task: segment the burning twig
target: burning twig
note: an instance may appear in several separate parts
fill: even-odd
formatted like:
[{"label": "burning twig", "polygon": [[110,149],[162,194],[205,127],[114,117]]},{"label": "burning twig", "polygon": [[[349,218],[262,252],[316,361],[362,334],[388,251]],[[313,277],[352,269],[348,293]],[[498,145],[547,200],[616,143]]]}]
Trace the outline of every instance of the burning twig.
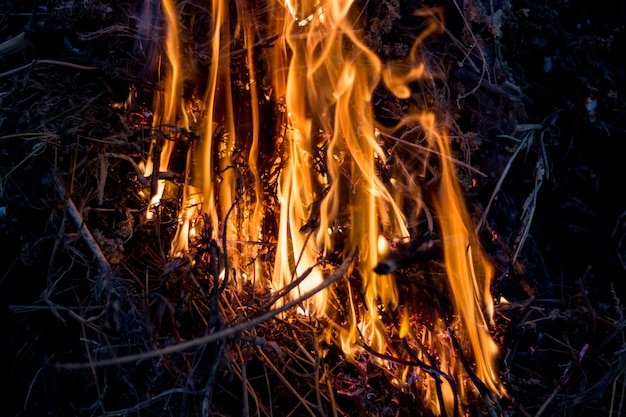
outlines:
[{"label": "burning twig", "polygon": [[424,262],[440,257],[442,253],[442,241],[432,236],[422,236],[411,240],[406,243],[401,243],[378,263],[374,269],[377,274],[389,274],[399,269],[402,269],[417,263]]},{"label": "burning twig", "polygon": [[160,180],[176,180],[180,179],[180,174],[172,172],[155,172],[149,176],[145,177],[142,170],[134,159],[127,155],[118,153],[107,152],[102,155],[106,157],[120,159],[130,163],[133,170],[137,176],[137,180],[144,186],[151,186],[152,182],[152,178],[156,175]]},{"label": "burning twig", "polygon": [[[344,278],[350,266],[356,257],[357,251],[355,250],[345,257],[343,263],[328,277],[318,285],[298,298],[291,300],[280,307],[252,318],[248,321],[242,322],[214,333],[201,337],[144,353],[123,356],[111,359],[102,360],[93,364],[95,366],[102,367],[140,361],[151,358],[160,357],[195,347],[217,342],[233,337],[244,331],[249,330],[267,321],[272,319],[278,315],[291,309],[343,278]],[[79,369],[93,365],[88,363],[65,363],[63,364],[57,364],[57,367],[67,369]]]},{"label": "burning twig", "polygon": [[160,165],[162,148],[162,144],[163,138],[159,136],[155,140],[155,144],[152,157],[153,159],[153,165],[152,172],[157,174],[157,175],[152,175],[150,186],[150,197],[151,199],[157,195],[158,193],[158,174],[160,171]]},{"label": "burning twig", "polygon": [[310,214],[308,219],[306,223],[299,229],[300,233],[305,234],[310,232],[314,232],[318,230],[320,222],[320,207],[322,198],[311,203],[310,210]]},{"label": "burning twig", "polygon": [[[418,358],[409,350],[411,356],[411,360],[407,360],[382,353],[376,351],[363,342],[359,345],[369,353],[381,359],[391,362],[407,366],[415,367],[421,369],[434,378],[437,384],[437,392],[441,407],[442,417],[446,417],[445,406],[443,396],[440,387],[440,378],[445,379],[449,384],[453,394],[454,406],[454,417],[458,417],[458,411],[459,407],[457,390],[455,381],[451,376],[425,363]],[[361,334],[361,340],[363,340],[363,336]]]},{"label": "burning twig", "polygon": [[269,309],[273,305],[281,298],[288,294],[291,290],[295,288],[307,278],[321,263],[318,262],[305,270],[301,276],[296,279],[292,280],[289,284],[282,288],[278,290],[274,297],[268,302],[260,308],[261,311]]},{"label": "burning twig", "polygon": [[[447,335],[451,342],[464,368],[472,382],[477,389],[483,399],[489,399],[491,403],[489,406],[494,406],[497,408],[501,416],[502,413],[502,409],[499,403],[493,394],[488,388],[483,381],[480,380],[470,365],[467,359],[463,353],[463,350],[452,329],[448,328],[447,331]],[[489,411],[492,417],[496,417],[496,412],[490,407]]]}]

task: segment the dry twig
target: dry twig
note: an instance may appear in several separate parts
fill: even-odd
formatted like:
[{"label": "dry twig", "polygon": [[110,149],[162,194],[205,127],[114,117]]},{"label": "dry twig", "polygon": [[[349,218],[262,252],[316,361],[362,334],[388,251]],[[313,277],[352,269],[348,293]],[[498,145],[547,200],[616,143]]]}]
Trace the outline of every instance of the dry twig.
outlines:
[{"label": "dry twig", "polygon": [[[354,251],[347,256],[342,264],[327,278],[321,283],[306,293],[299,297],[286,303],[280,307],[240,323],[211,334],[191,340],[151,351],[138,354],[129,355],[116,358],[99,361],[93,365],[101,367],[141,361],[146,359],[164,356],[169,354],[220,341],[236,336],[242,332],[253,328],[260,324],[272,319],[281,313],[288,311],[344,277],[356,255],[356,251]],[[65,369],[78,369],[90,366],[88,363],[59,363],[55,366]]]}]

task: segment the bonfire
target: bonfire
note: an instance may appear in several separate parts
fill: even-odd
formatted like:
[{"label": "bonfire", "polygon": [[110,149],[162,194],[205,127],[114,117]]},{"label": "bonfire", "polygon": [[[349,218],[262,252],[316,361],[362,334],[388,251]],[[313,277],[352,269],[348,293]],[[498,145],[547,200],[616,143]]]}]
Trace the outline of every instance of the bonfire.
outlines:
[{"label": "bonfire", "polygon": [[[620,281],[624,279],[624,208],[615,190],[623,127],[623,66],[610,55],[624,40],[624,23],[604,24],[592,13],[582,29],[575,20],[557,21],[567,6],[516,5],[512,2],[292,1],[108,0],[3,4],[0,140],[0,214],[3,322],[9,353],[2,359],[8,386],[1,415],[355,416],[570,415],[623,415],[625,356]],[[585,141],[590,133],[606,142],[600,163]]]}]

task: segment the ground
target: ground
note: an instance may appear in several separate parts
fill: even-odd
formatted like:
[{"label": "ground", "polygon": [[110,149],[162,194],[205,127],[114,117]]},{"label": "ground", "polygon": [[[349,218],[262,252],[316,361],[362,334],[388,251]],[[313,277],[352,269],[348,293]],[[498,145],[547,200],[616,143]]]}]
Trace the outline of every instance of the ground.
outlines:
[{"label": "ground", "polygon": [[[177,203],[164,204],[159,222],[147,223],[140,218],[147,204],[138,192],[143,188],[132,161],[142,160],[150,147],[144,129],[151,124],[151,93],[156,87],[137,48],[136,37],[141,1],[49,1],[0,2],[0,207],[0,333],[4,342],[0,365],[4,382],[0,416],[107,415],[242,415],[311,415],[430,415],[417,393],[396,388],[366,353],[349,365],[338,349],[317,350],[322,325],[314,320],[272,318],[213,343],[211,333],[229,330],[246,311],[262,313],[270,295],[266,288],[222,289],[199,279],[218,275],[209,261],[222,246],[208,237],[194,255],[196,263],[164,256],[175,231]],[[626,416],[623,406],[626,359],[623,310],[626,248],[626,204],[623,198],[626,113],[624,62],[626,7],[621,1],[600,7],[587,1],[448,0],[419,6],[441,9],[446,30],[427,37],[419,53],[433,77],[414,86],[413,101],[395,100],[382,89],[375,91],[374,112],[380,125],[392,125],[410,104],[433,111],[447,128],[458,158],[473,169],[458,168],[459,181],[485,251],[496,270],[492,290],[497,303],[493,335],[500,349],[499,370],[508,395],[493,403],[481,397],[472,401],[466,413],[517,416]],[[426,28],[424,15],[415,16],[416,2],[385,0],[361,2],[364,40],[386,63],[406,57],[416,36]],[[206,67],[206,7],[189,0],[180,6],[186,11],[198,68]],[[407,288],[424,283],[418,294],[445,298],[445,288],[424,279],[413,267],[398,272],[398,281]],[[190,340],[189,349],[151,357],[144,353]],[[59,365],[109,361],[109,366],[63,367]],[[271,142],[260,152],[270,156],[275,149]],[[138,99],[124,105],[131,88]],[[104,260],[88,245],[96,241]],[[114,357],[130,357],[128,362],[116,363]],[[341,258],[327,261],[340,269]],[[266,110],[279,105],[268,101]]]}]

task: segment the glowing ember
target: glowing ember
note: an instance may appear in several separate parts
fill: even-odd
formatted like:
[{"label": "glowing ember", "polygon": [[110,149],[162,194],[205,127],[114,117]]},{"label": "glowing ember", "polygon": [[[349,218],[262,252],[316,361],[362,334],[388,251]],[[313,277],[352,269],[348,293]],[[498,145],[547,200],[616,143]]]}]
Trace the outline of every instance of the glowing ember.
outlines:
[{"label": "glowing ember", "polygon": [[[162,0],[167,36],[161,68],[162,93],[155,98],[156,130],[169,125],[170,137],[154,143],[151,155],[161,146],[159,161],[147,161],[146,177],[167,169],[178,131],[195,129],[200,143],[189,147],[178,227],[169,255],[178,256],[188,251],[195,232],[194,225],[203,221],[212,238],[219,238],[241,277],[253,276],[259,285],[270,285],[274,291],[291,288],[276,306],[298,298],[319,285],[332,270],[321,261],[333,254],[358,250],[358,260],[350,271],[353,278],[316,294],[298,307],[298,313],[328,321],[328,340],[340,345],[348,357],[367,348],[399,387],[415,386],[425,390],[426,403],[437,413],[453,411],[457,397],[464,398],[467,375],[466,363],[459,359],[458,337],[470,346],[468,358],[475,363],[477,377],[495,394],[505,394],[494,366],[498,348],[489,333],[485,313],[491,319],[493,301],[489,292],[492,269],[484,258],[457,184],[448,141],[438,131],[433,114],[410,115],[397,127],[418,125],[424,145],[416,145],[411,137],[396,140],[415,146],[404,162],[401,157],[385,183],[380,176],[390,157],[384,141],[396,139],[376,126],[373,114],[372,94],[381,81],[400,99],[412,95],[408,84],[426,75],[425,66],[416,59],[421,39],[441,28],[439,15],[416,42],[404,66],[385,66],[360,38],[359,15],[351,0],[271,2],[260,9],[242,0],[233,8],[223,1],[211,2],[211,58],[201,107],[202,119],[191,128],[183,100],[182,49],[176,10],[171,0]],[[390,244],[429,257],[442,247],[448,284],[458,321],[434,313],[427,326],[415,322],[415,301],[399,293],[393,273],[397,266],[380,267],[379,262],[391,252]],[[441,239],[410,236],[416,222],[425,216],[430,233],[437,229],[433,217],[426,207],[417,176],[422,176],[433,156],[440,171],[433,203]],[[278,104],[276,132],[263,131],[259,106],[271,98]],[[260,161],[261,138],[272,134],[275,155],[272,168],[263,173]],[[276,240],[274,269],[259,261],[259,242]],[[390,338],[402,339],[417,352],[401,354],[398,363],[389,360],[397,350],[390,345]],[[265,63],[270,91],[261,92],[257,76],[259,59]],[[262,24],[272,37],[261,55],[254,48],[260,41]],[[277,230],[264,236],[263,222],[277,211]],[[161,179],[150,203],[151,209],[159,203],[166,183]],[[383,315],[396,315],[396,330],[384,322]],[[244,58],[235,63],[246,70],[233,75],[235,52]],[[274,190],[276,199],[270,205],[268,188]],[[335,323],[337,312],[342,313],[342,323]]]}]

